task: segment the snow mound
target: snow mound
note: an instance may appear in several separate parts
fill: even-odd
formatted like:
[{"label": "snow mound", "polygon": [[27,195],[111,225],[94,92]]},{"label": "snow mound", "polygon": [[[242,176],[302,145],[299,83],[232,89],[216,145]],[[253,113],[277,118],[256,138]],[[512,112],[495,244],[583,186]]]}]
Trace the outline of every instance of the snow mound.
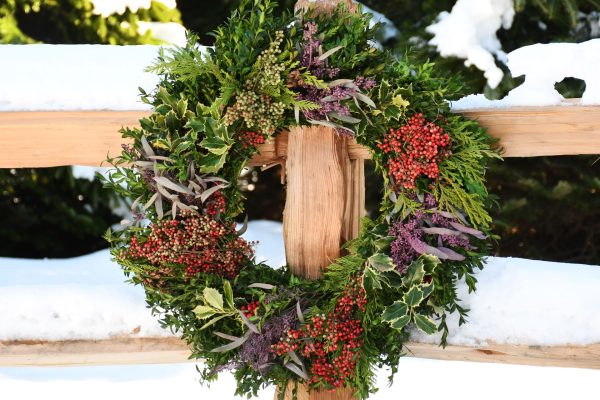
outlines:
[{"label": "snow mound", "polygon": [[159,82],[158,76],[144,72],[145,68],[153,62],[158,54],[159,46],[55,45],[34,45],[0,45],[0,59],[7,61],[0,63],[0,111],[71,110],[146,110],[151,108],[140,101],[138,87],[151,91]]},{"label": "snow mound", "polygon": [[482,94],[470,95],[452,103],[452,108],[456,110],[518,106],[539,106],[562,105],[568,104],[560,93],[555,90],[555,84],[568,77],[583,79],[587,85],[580,104],[589,105],[600,105],[600,74],[596,66],[600,63],[600,39],[594,39],[581,43],[564,43],[536,44],[519,48],[508,54],[508,65],[513,77],[525,75],[525,80],[523,84],[510,91],[506,97],[500,100],[489,100]]},{"label": "snow mound", "polygon": [[510,29],[515,13],[513,0],[458,0],[450,12],[442,12],[438,17],[437,22],[427,27],[427,31],[435,36],[428,42],[436,47],[441,56],[446,57],[452,56],[465,59],[465,66],[473,65],[483,72],[488,81],[488,85],[492,88],[497,87],[503,76],[502,70],[496,66],[494,55],[501,61],[505,62],[505,55],[496,33],[501,28]]}]

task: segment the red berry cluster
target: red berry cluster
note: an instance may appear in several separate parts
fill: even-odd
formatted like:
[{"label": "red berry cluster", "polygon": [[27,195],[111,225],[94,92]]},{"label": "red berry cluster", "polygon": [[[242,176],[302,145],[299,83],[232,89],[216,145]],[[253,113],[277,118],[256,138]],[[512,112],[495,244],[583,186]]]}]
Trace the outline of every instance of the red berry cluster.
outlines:
[{"label": "red berry cluster", "polygon": [[132,237],[125,257],[136,259],[145,259],[151,264],[158,267],[171,264],[184,265],[187,276],[193,276],[201,272],[217,274],[229,278],[234,278],[253,255],[252,244],[237,236],[234,225],[226,225],[216,221],[204,215],[197,215],[187,211],[183,211],[179,219],[159,222],[153,225],[148,236]]},{"label": "red berry cluster", "polygon": [[240,307],[240,309],[245,315],[245,316],[249,318],[256,315],[256,313],[260,305],[260,301],[256,300],[251,302],[246,305]]},{"label": "red berry cluster", "polygon": [[205,207],[205,212],[207,216],[214,217],[217,215],[225,212],[226,202],[226,198],[220,190],[211,195],[208,203]]},{"label": "red berry cluster", "polygon": [[255,147],[261,144],[265,143],[265,136],[260,131],[256,132],[252,131],[245,131],[238,134],[238,140],[240,140],[244,149],[250,148],[251,147]]},{"label": "red berry cluster", "polygon": [[420,176],[426,176],[435,180],[439,175],[439,163],[448,153],[448,147],[450,143],[450,137],[437,125],[431,122],[427,122],[420,112],[409,119],[408,123],[397,130],[391,129],[385,136],[383,143],[377,145],[389,157],[388,164],[389,174],[396,180],[397,184],[408,189],[414,189],[416,179]]},{"label": "red berry cluster", "polygon": [[310,321],[299,329],[290,329],[282,340],[273,346],[275,353],[280,356],[285,354],[289,351],[300,351],[300,354],[310,360],[310,366],[311,377],[308,383],[312,385],[322,381],[332,388],[342,387],[346,380],[354,374],[356,365],[357,353],[362,344],[362,325],[359,313],[364,312],[367,301],[365,292],[359,279],[352,279],[346,287],[341,297],[337,301],[335,310],[327,315],[317,315],[312,317]]}]

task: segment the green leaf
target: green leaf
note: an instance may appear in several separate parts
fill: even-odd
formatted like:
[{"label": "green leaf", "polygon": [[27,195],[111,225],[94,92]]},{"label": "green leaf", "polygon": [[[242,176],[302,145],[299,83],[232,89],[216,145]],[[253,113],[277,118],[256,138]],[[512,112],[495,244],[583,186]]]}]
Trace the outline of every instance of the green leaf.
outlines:
[{"label": "green leaf", "polygon": [[219,171],[224,165],[226,160],[227,154],[218,155],[210,153],[210,154],[202,156],[200,160],[201,164],[199,168],[202,173],[215,173]]},{"label": "green leaf", "polygon": [[425,299],[429,297],[433,291],[434,287],[433,283],[428,283],[430,284],[422,285],[421,288],[423,292],[423,298]]},{"label": "green leaf", "polygon": [[433,274],[434,270],[441,264],[441,262],[439,258],[433,255],[425,254],[419,258],[423,261],[425,272],[430,275]]},{"label": "green leaf", "polygon": [[180,122],[179,119],[174,111],[170,111],[166,114],[165,119],[166,126],[169,130],[173,131],[177,130],[180,126]]},{"label": "green leaf", "polygon": [[430,318],[421,314],[415,314],[414,317],[414,321],[417,327],[422,331],[430,335],[436,333],[438,329],[437,324]]},{"label": "green leaf", "polygon": [[385,277],[384,283],[390,287],[390,288],[399,289],[403,287],[402,276],[398,271],[394,270],[382,273],[383,277]]},{"label": "green leaf", "polygon": [[222,155],[228,152],[231,146],[226,143],[225,141],[220,138],[214,137],[206,137],[200,142],[200,146],[205,149],[214,154],[218,155]]},{"label": "green leaf", "polygon": [[380,238],[373,241],[373,244],[377,251],[384,251],[388,249],[391,244],[396,238],[392,236],[385,236],[387,237]]},{"label": "green leaf", "polygon": [[390,324],[393,329],[401,330],[403,328],[409,323],[411,319],[410,315],[406,315],[404,316],[399,318],[395,320]]},{"label": "green leaf", "polygon": [[193,311],[198,319],[206,319],[211,317],[215,315],[217,311],[213,308],[208,306],[200,305],[193,309]]},{"label": "green leaf", "polygon": [[204,119],[197,119],[193,118],[195,119],[189,119],[185,126],[185,127],[190,129],[197,133],[204,132],[205,130],[205,123]]},{"label": "green leaf", "polygon": [[408,313],[408,306],[405,302],[401,301],[395,301],[393,304],[385,308],[382,315],[382,319],[387,322],[391,322],[399,318],[406,316]]},{"label": "green leaf", "polygon": [[366,267],[363,273],[363,286],[366,291],[371,292],[375,289],[382,289],[381,283],[380,283],[378,274],[373,269]]},{"label": "green leaf", "polygon": [[231,285],[229,281],[225,280],[224,283],[224,290],[225,300],[229,308],[235,308],[233,293],[233,291]]},{"label": "green leaf", "polygon": [[390,87],[389,83],[385,80],[383,80],[380,85],[379,88],[379,95],[378,97],[380,101],[382,101],[388,97],[390,89]]},{"label": "green leaf", "polygon": [[215,324],[215,323],[228,316],[227,314],[224,314],[212,319],[201,327],[200,330],[203,330]]},{"label": "green leaf", "polygon": [[391,106],[386,107],[384,111],[384,117],[389,120],[390,119],[399,120],[399,119],[402,115],[400,108],[394,105],[389,105]]},{"label": "green leaf", "polygon": [[378,271],[383,272],[395,270],[396,267],[392,259],[388,256],[382,253],[378,253],[368,258],[368,263],[374,268]]},{"label": "green leaf", "polygon": [[187,106],[188,104],[187,99],[182,99],[177,102],[177,108],[176,106],[177,111],[177,115],[182,118],[184,117],[187,110]]},{"label": "green leaf", "polygon": [[224,307],[223,306],[223,297],[219,291],[213,288],[208,288],[208,287],[203,290],[203,295],[206,303],[216,309],[223,311]]},{"label": "green leaf", "polygon": [[408,268],[403,278],[403,282],[404,286],[408,288],[421,283],[425,274],[424,264],[422,258],[419,258],[411,263]]},{"label": "green leaf", "polygon": [[417,286],[413,286],[404,296],[404,300],[408,306],[412,308],[417,306],[422,302],[423,298],[423,293]]}]

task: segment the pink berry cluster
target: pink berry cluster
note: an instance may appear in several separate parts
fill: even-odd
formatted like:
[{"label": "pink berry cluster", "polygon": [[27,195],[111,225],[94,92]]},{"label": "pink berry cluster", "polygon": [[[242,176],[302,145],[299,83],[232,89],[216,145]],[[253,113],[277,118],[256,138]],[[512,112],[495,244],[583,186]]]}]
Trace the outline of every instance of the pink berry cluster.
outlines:
[{"label": "pink berry cluster", "polygon": [[251,302],[246,305],[241,306],[240,309],[244,314],[245,316],[249,318],[255,316],[257,311],[260,306],[260,301],[256,300]]},{"label": "pink berry cluster", "polygon": [[226,204],[226,199],[221,191],[218,191],[211,195],[209,202],[205,206],[204,212],[209,216],[213,218],[220,214],[225,212]]},{"label": "pink berry cluster", "polygon": [[354,278],[347,285],[342,295],[337,300],[335,310],[327,315],[315,315],[304,325],[299,329],[289,329],[281,341],[273,346],[275,353],[280,356],[285,354],[289,351],[299,351],[301,355],[310,360],[310,368],[311,376],[308,384],[315,384],[322,381],[332,388],[342,387],[347,379],[352,377],[354,373],[359,350],[362,344],[362,336],[363,332],[360,313],[364,312],[367,301],[365,292],[362,286],[361,279]]},{"label": "pink berry cluster", "polygon": [[245,131],[238,133],[238,140],[241,142],[244,149],[255,147],[261,144],[265,144],[265,135],[259,130],[258,132],[250,131]]},{"label": "pink berry cluster", "polygon": [[230,278],[234,278],[253,255],[252,244],[237,236],[234,225],[226,225],[204,215],[197,215],[188,211],[183,211],[177,220],[161,221],[152,225],[150,233],[146,236],[136,236],[132,237],[125,257],[133,259],[145,259],[151,264],[158,267],[166,265],[176,264],[184,266],[187,276],[193,276],[199,273],[211,273]]},{"label": "pink berry cluster", "polygon": [[385,154],[389,155],[388,164],[389,174],[395,179],[396,184],[408,189],[415,189],[415,180],[421,176],[425,176],[431,179],[436,179],[439,175],[439,162],[449,153],[450,137],[439,126],[431,122],[427,122],[420,112],[409,119],[408,123],[399,129],[392,129],[386,134],[383,142],[377,145]]}]

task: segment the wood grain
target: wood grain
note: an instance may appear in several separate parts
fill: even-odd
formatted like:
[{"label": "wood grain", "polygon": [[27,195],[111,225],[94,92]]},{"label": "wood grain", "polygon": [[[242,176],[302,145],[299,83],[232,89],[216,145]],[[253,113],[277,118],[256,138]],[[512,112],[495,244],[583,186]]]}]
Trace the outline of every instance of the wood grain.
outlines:
[{"label": "wood grain", "polygon": [[74,111],[72,112],[0,112],[0,137],[2,141],[0,148],[0,168],[47,167],[70,165],[79,165],[100,166],[106,159],[109,154],[113,156],[119,154],[124,141],[118,131],[124,126],[139,126],[139,121],[146,113],[133,111]]},{"label": "wood grain", "polygon": [[55,366],[98,365],[149,364],[178,363],[185,362],[191,354],[186,343],[175,337],[151,338],[116,337],[111,339],[101,340],[80,340],[58,341],[26,340],[0,341],[0,367],[5,366],[13,367],[18,366]]},{"label": "wood grain", "polygon": [[[189,361],[190,352],[186,343],[174,337],[148,338],[115,337],[111,339],[99,340],[46,341],[38,340],[0,341],[0,367],[9,367],[26,366],[33,367],[89,365],[120,365],[178,363]],[[437,345],[411,342],[406,345],[407,356],[429,359],[541,366],[595,369],[600,369],[600,343],[583,346],[544,346],[493,344],[478,347],[458,346],[449,346],[443,349]]]},{"label": "wood grain", "polygon": [[[0,168],[46,167],[68,165],[79,165],[98,166],[105,162],[107,154],[116,155],[124,142],[118,130],[123,126],[139,126],[138,120],[148,114],[146,112],[128,111],[72,111],[66,112],[0,112]],[[600,154],[600,106],[565,106],[537,107],[519,107],[500,109],[483,109],[463,111],[465,116],[479,121],[493,137],[498,138],[504,150],[503,157],[525,157],[584,154]],[[250,162],[251,166],[266,165],[281,161],[287,155],[287,135],[284,131],[277,139],[259,147],[260,153]],[[370,159],[369,150],[349,140],[348,151],[350,159]]]},{"label": "wood grain", "polygon": [[285,208],[283,218],[283,228],[287,263],[293,273],[311,279],[321,279],[323,269],[340,255],[340,246],[343,240],[342,235],[347,198],[346,194],[347,174],[350,163],[346,148],[347,137],[338,135],[333,129],[320,126],[314,126],[303,128],[292,128],[289,133],[288,152],[286,164],[287,178],[287,190]]}]

